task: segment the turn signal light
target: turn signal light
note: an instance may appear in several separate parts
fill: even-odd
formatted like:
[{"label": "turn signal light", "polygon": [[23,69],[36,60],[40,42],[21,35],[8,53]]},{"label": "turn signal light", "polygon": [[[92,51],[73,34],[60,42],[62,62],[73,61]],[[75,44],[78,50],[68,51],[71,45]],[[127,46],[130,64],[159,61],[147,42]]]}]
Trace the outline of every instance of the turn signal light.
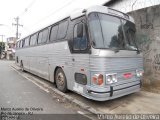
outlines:
[{"label": "turn signal light", "polygon": [[103,79],[103,75],[101,74],[95,74],[92,78],[92,82],[95,86],[96,85],[102,86],[104,82]]},{"label": "turn signal light", "polygon": [[103,75],[101,73],[98,77],[98,85],[102,85],[103,83]]},{"label": "turn signal light", "polygon": [[93,84],[97,84],[97,76],[93,76],[92,79]]}]

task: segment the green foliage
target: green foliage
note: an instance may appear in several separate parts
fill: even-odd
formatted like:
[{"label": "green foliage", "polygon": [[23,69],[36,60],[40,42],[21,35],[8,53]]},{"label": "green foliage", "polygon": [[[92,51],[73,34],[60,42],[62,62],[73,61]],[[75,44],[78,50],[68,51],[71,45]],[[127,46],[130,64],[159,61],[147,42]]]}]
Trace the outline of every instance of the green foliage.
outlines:
[{"label": "green foliage", "polygon": [[4,42],[0,42],[0,54],[2,51],[3,50],[5,49],[5,43]]}]

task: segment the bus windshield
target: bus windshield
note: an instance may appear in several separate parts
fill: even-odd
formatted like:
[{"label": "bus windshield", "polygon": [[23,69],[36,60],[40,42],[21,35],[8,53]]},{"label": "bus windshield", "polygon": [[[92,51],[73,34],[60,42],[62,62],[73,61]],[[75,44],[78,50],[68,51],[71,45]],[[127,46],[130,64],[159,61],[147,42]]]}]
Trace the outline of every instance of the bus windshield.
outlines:
[{"label": "bus windshield", "polygon": [[105,49],[110,49],[127,50],[137,50],[137,47],[135,41],[135,26],[132,22],[112,16],[100,13],[91,13],[88,18],[89,19],[89,23],[91,35],[92,41],[93,44],[92,44],[94,48]]}]

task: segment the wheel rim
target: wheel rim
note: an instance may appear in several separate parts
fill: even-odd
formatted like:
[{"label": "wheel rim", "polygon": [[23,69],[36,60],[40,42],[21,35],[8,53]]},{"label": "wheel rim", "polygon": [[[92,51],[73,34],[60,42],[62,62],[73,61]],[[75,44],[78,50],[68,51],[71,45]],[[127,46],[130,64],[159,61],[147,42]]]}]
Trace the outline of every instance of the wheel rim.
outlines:
[{"label": "wheel rim", "polygon": [[64,77],[63,72],[62,74],[61,72],[57,74],[57,82],[59,86],[63,86],[64,84]]}]

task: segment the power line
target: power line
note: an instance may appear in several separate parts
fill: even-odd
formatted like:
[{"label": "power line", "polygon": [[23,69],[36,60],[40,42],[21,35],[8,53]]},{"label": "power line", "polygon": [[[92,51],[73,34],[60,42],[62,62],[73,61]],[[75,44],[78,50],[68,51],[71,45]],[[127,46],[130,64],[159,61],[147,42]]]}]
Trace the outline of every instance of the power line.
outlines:
[{"label": "power line", "polygon": [[44,17],[35,24],[37,24],[41,22],[42,21],[43,21],[49,17],[60,11],[72,3],[76,1],[77,0],[71,0],[71,1],[59,8],[50,14]]},{"label": "power line", "polygon": [[[36,23],[36,24],[40,23],[40,22],[45,20],[46,19],[59,11],[60,11],[65,8],[73,2],[77,1],[76,0],[72,0],[70,1],[61,7],[57,9],[53,12],[47,16],[43,18],[37,22]],[[27,11],[28,13],[28,9],[32,7],[36,0],[33,0],[24,11],[25,12],[23,12],[18,16],[23,16]],[[16,25],[17,27],[16,37],[18,40],[19,36],[19,32],[18,34],[19,27],[18,29],[19,26],[23,27],[23,25],[21,25],[18,23],[14,24],[11,25]],[[17,20],[15,21],[19,22],[19,17],[18,17],[14,19]],[[28,30],[27,29],[27,31],[28,31]]]},{"label": "power line", "polygon": [[133,10],[133,6],[136,4],[137,0],[135,0],[133,4],[132,5],[132,12]]},{"label": "power line", "polygon": [[24,10],[19,16],[23,16],[24,14],[28,12],[29,8],[31,8],[36,1],[37,0],[32,0],[32,1]]},{"label": "power line", "polygon": [[23,16],[26,12],[27,13],[29,8],[31,8],[36,1],[37,0],[32,0],[32,1],[24,10],[18,17],[14,18],[16,22],[17,23],[13,23],[11,24],[16,26],[16,39],[20,38],[19,37],[19,27],[23,27],[23,25],[19,24],[19,17]]}]

